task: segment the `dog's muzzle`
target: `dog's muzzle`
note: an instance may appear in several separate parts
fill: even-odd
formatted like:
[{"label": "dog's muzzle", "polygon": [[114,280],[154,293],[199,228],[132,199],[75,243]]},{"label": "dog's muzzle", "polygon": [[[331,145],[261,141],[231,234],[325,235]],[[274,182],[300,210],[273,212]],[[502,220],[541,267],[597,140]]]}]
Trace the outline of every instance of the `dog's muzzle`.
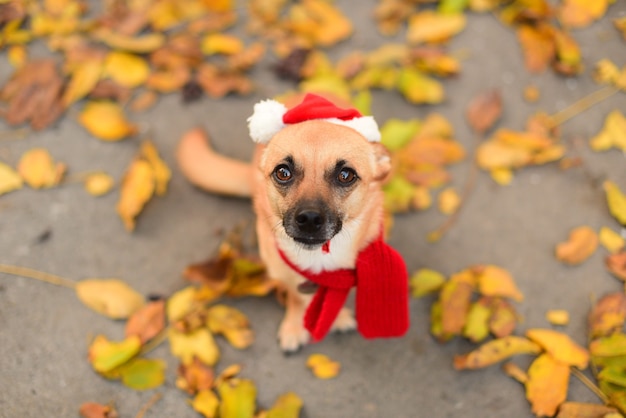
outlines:
[{"label": "dog's muzzle", "polygon": [[283,218],[283,225],[287,234],[298,243],[303,244],[305,248],[312,249],[316,248],[327,242],[341,230],[342,223],[340,217],[333,213],[323,201],[316,201],[314,202],[305,202],[296,206],[291,210],[287,211]]}]

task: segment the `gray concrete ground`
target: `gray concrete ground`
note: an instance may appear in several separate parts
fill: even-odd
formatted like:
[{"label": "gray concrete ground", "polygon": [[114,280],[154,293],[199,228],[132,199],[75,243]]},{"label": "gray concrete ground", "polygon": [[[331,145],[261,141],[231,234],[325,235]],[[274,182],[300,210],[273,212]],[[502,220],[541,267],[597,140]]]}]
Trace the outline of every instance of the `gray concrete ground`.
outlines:
[{"label": "gray concrete ground", "polygon": [[[216,230],[228,230],[241,221],[254,219],[249,201],[209,195],[189,185],[174,164],[174,149],[179,136],[192,127],[200,124],[213,134],[216,147],[223,153],[246,160],[254,147],[248,138],[245,121],[254,103],[292,88],[290,84],[276,80],[269,70],[271,56],[253,72],[259,87],[253,96],[200,101],[185,107],[177,94],[162,98],[156,107],[134,118],[144,124],[174,173],[167,196],[153,200],[141,216],[135,233],[126,233],[114,210],[118,192],[97,199],[86,194],[78,184],[44,191],[25,189],[0,197],[0,262],[34,268],[77,280],[89,277],[119,277],[144,294],[168,294],[184,286],[180,273],[188,263],[202,260],[217,248]],[[437,244],[428,244],[424,236],[445,218],[436,210],[397,216],[391,242],[403,255],[411,272],[424,266],[450,274],[477,263],[493,263],[511,271],[527,299],[517,306],[525,321],[518,328],[547,327],[545,311],[556,307],[571,312],[571,324],[563,329],[580,343],[585,343],[590,296],[620,289],[621,284],[604,270],[602,249],[579,267],[567,267],[554,260],[553,249],[577,225],[618,227],[607,211],[599,180],[609,178],[626,187],[626,163],[621,152],[592,153],[585,144],[579,150],[586,167],[562,172],[555,164],[521,170],[509,187],[497,187],[484,172],[458,221],[447,236]],[[260,406],[268,408],[281,393],[293,390],[304,399],[304,417],[531,417],[522,386],[504,375],[497,366],[474,372],[458,372],[452,369],[452,355],[470,350],[472,345],[458,339],[441,346],[428,333],[430,299],[411,301],[411,328],[406,338],[366,342],[357,333],[332,336],[292,357],[283,357],[274,338],[283,311],[273,298],[228,300],[250,317],[257,339],[251,348],[238,352],[219,341],[224,353],[218,369],[233,363],[243,364],[242,376],[256,381]],[[86,309],[68,289],[0,274],[0,417],[73,417],[83,401],[115,402],[123,417],[134,416],[155,391],[137,392],[98,377],[86,361],[88,338],[97,333],[120,339],[124,326]],[[502,88],[505,108],[501,126],[522,130],[526,117],[539,108],[553,113],[598,88],[589,75],[591,67],[601,58],[612,58],[619,66],[626,64],[626,45],[609,20],[626,14],[626,3],[617,0],[603,20],[573,35],[580,42],[587,70],[581,77],[567,80],[551,72],[531,76],[523,67],[521,52],[513,32],[489,15],[470,15],[467,29],[451,42],[451,50],[467,49],[470,53],[458,78],[445,82],[448,100],[438,106],[418,107],[409,105],[395,93],[375,92],[373,112],[380,124],[391,118],[424,118],[429,112],[440,112],[453,123],[459,141],[471,150],[473,138],[464,120],[464,109],[472,96],[493,86]],[[70,113],[53,128],[30,136],[26,140],[0,143],[1,159],[14,165],[22,152],[33,147],[44,147],[76,172],[103,168],[119,178],[137,150],[137,140],[108,144],[88,136]],[[360,2],[358,8],[347,0],[337,2],[358,28],[351,40],[332,49],[331,56],[338,57],[353,49],[369,49],[388,41],[378,35],[369,17],[375,1]],[[167,384],[157,390],[164,396],[149,412],[148,417],[196,417],[187,403],[187,396],[174,387],[176,363],[164,344],[151,355],[168,360]],[[597,134],[609,110],[626,107],[626,97],[620,93],[563,125],[562,138],[568,143]],[[305,366],[306,357],[313,352],[325,353],[342,364],[341,374],[332,381],[315,380]],[[598,401],[582,384],[572,378],[569,400]],[[522,101],[522,89],[532,81],[543,93],[534,106]],[[454,185],[462,188],[470,162],[466,161],[453,169]],[[9,69],[4,53],[0,62],[0,81],[6,80]],[[51,235],[40,243],[41,234]]]}]

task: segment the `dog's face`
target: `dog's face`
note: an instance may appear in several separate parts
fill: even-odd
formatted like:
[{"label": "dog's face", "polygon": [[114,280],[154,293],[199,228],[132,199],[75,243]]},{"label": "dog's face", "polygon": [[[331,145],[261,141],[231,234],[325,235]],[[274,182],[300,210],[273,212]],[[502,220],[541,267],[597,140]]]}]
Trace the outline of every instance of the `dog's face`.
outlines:
[{"label": "dog's face", "polygon": [[265,149],[259,166],[266,180],[268,196],[272,211],[271,223],[277,228],[282,228],[289,237],[306,249],[317,249],[341,231],[344,224],[359,217],[370,204],[367,199],[372,199],[390,170],[390,161],[388,153],[382,145],[369,142],[353,129],[319,120],[314,120],[287,126],[274,136]]}]

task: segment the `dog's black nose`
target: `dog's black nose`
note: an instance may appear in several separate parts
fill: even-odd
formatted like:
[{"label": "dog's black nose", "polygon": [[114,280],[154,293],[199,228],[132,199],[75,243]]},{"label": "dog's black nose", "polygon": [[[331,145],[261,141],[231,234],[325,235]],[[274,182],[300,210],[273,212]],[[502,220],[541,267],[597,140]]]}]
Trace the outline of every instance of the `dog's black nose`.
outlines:
[{"label": "dog's black nose", "polygon": [[323,215],[319,212],[314,210],[304,210],[295,215],[295,221],[298,227],[302,232],[313,233],[319,231],[324,223],[324,219]]}]

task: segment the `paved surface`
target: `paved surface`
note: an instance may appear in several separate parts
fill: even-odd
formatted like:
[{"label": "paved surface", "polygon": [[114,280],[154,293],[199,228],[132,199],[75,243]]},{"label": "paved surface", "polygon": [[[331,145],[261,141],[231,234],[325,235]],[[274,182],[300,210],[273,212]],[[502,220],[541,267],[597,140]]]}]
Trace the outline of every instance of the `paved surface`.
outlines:
[{"label": "paved surface", "polygon": [[[183,107],[177,94],[163,98],[155,108],[135,118],[150,127],[150,134],[175,173],[167,195],[150,203],[133,234],[126,233],[114,210],[118,192],[97,199],[87,195],[78,184],[45,191],[20,190],[0,198],[0,262],[34,268],[74,279],[93,277],[120,277],[145,294],[167,294],[184,286],[180,273],[188,263],[203,259],[219,245],[214,232],[254,218],[248,201],[208,195],[190,186],[175,167],[173,153],[179,135],[199,123],[211,132],[220,151],[244,159],[251,155],[252,145],[246,134],[245,120],[257,100],[283,92],[291,85],[275,80],[268,69],[270,58],[254,72],[261,88],[253,96],[215,101],[208,99]],[[517,306],[525,321],[520,328],[549,326],[544,318],[546,309],[561,308],[571,312],[571,324],[564,329],[583,344],[590,296],[618,290],[621,285],[603,269],[603,250],[579,267],[566,267],[554,260],[553,248],[573,227],[586,224],[595,228],[618,225],[608,215],[598,180],[608,177],[626,187],[626,160],[619,151],[594,155],[585,144],[579,149],[587,168],[562,172],[554,165],[525,169],[518,173],[511,187],[498,187],[482,172],[474,192],[457,224],[441,242],[428,245],[424,236],[444,219],[436,210],[397,217],[391,242],[405,257],[410,271],[427,266],[449,275],[475,263],[493,263],[511,270],[527,300]],[[224,346],[220,368],[235,362],[244,365],[243,376],[256,380],[260,405],[268,408],[281,393],[294,389],[305,401],[304,417],[531,417],[522,387],[495,367],[481,371],[461,373],[452,370],[452,355],[470,350],[470,345],[458,339],[446,345],[436,344],[428,333],[429,299],[411,301],[412,327],[403,339],[367,342],[356,334],[334,336],[289,358],[279,352],[274,336],[282,313],[274,298],[229,301],[249,315],[258,340],[243,353]],[[98,333],[121,338],[124,326],[87,310],[68,289],[0,274],[0,417],[72,417],[83,401],[115,402],[123,417],[133,416],[154,393],[133,391],[95,375],[86,360],[88,336]],[[523,68],[522,57],[513,33],[488,15],[472,15],[464,33],[452,41],[451,48],[471,51],[458,78],[445,83],[449,98],[444,105],[425,107],[408,106],[396,93],[375,93],[373,111],[380,124],[391,117],[424,117],[430,112],[439,111],[453,122],[459,140],[470,149],[472,137],[464,121],[464,108],[473,95],[490,87],[500,87],[504,94],[505,110],[501,126],[520,130],[527,116],[539,108],[552,113],[597,88],[587,72],[577,79],[567,80],[549,73],[531,76]],[[13,165],[24,150],[37,146],[46,147],[74,172],[103,168],[119,178],[137,149],[136,140],[107,145],[88,136],[70,114],[54,128],[19,141],[0,144],[0,157]],[[607,18],[577,33],[588,70],[600,58],[609,57],[623,66],[626,46]],[[333,57],[354,49],[367,49],[387,41],[376,34],[369,16],[375,2],[359,3],[358,11],[347,1],[338,2],[358,27],[353,39],[332,50]],[[563,139],[568,142],[596,134],[609,110],[626,107],[626,97],[621,93],[563,125]],[[169,370],[162,400],[150,410],[148,417],[193,417],[184,395],[174,387],[175,363],[163,345],[152,354],[168,360]],[[307,354],[321,351],[342,363],[340,377],[326,382],[314,379],[304,365]],[[522,100],[522,88],[532,81],[539,86],[543,98],[533,107]],[[575,401],[595,401],[594,396],[574,378],[568,396]],[[454,168],[454,184],[460,188],[469,166],[467,161]],[[617,1],[609,10],[609,18],[626,14],[626,3]],[[7,78],[8,65],[4,56],[0,60],[0,77]]]}]

